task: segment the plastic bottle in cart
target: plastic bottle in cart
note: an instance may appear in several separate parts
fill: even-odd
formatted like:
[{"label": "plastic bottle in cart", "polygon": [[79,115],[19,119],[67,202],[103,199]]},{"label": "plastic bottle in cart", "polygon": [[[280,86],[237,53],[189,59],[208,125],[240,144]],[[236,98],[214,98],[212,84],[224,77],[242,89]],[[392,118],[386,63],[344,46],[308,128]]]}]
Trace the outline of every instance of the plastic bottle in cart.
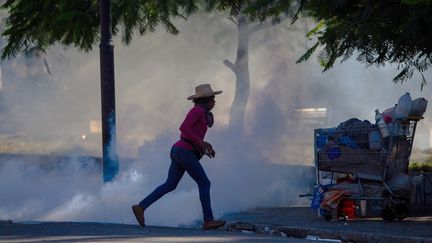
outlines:
[{"label": "plastic bottle in cart", "polygon": [[376,123],[378,126],[381,134],[383,138],[387,138],[389,135],[389,133],[387,125],[384,120],[382,115],[377,108],[375,111],[375,117]]},{"label": "plastic bottle in cart", "polygon": [[395,108],[395,117],[398,119],[405,119],[408,117],[411,107],[412,103],[412,99],[410,95],[411,94],[407,92],[399,98],[397,105]]}]

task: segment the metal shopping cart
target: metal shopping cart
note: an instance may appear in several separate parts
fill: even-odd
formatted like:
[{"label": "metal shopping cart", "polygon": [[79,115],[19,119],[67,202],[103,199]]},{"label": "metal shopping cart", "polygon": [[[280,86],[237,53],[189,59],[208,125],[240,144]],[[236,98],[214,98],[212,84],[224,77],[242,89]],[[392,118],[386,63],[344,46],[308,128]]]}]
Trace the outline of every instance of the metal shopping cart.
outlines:
[{"label": "metal shopping cart", "polygon": [[339,198],[338,203],[333,210],[325,209],[320,210],[322,214],[327,220],[345,218],[348,213],[350,217],[355,216],[379,216],[388,221],[401,220],[407,216],[409,210],[411,190],[408,172],[409,161],[414,139],[417,123],[423,117],[408,117],[410,118],[395,121],[391,124],[386,125],[388,132],[384,138],[381,136],[383,127],[368,123],[358,121],[347,124],[342,124],[335,128],[322,128],[314,130],[314,151],[317,185],[328,190],[338,190],[343,192]]}]

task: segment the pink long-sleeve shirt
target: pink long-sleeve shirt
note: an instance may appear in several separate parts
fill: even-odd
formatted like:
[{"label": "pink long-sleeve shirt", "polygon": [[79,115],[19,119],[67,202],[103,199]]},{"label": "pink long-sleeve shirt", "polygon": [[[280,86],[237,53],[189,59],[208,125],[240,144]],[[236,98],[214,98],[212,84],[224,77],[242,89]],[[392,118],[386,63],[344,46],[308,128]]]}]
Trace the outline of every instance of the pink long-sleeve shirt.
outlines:
[{"label": "pink long-sleeve shirt", "polygon": [[[202,107],[195,105],[188,113],[185,119],[181,125],[179,129],[181,133],[180,137],[188,140],[195,144],[201,143],[204,139],[205,135],[207,131],[207,123],[205,114],[205,110]],[[185,148],[193,151],[192,145],[185,141],[180,139],[172,146]]]}]

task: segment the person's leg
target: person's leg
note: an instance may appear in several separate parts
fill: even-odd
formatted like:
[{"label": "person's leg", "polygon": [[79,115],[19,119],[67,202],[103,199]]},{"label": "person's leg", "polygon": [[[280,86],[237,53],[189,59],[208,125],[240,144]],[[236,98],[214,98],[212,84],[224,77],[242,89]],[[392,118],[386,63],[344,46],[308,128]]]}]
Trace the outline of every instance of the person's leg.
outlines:
[{"label": "person's leg", "polygon": [[172,155],[171,154],[171,159],[172,159],[168,174],[167,181],[158,187],[138,204],[145,210],[146,209],[153,203],[169,192],[173,191],[177,186],[180,180],[184,174],[185,170],[174,160]]},{"label": "person's leg", "polygon": [[204,220],[205,222],[213,220],[213,215],[211,206],[210,193],[210,182],[204,170],[197,157],[191,152],[186,150],[180,154],[179,162],[184,168],[187,172],[195,181],[198,185],[199,189],[199,194],[200,200],[202,207]]}]

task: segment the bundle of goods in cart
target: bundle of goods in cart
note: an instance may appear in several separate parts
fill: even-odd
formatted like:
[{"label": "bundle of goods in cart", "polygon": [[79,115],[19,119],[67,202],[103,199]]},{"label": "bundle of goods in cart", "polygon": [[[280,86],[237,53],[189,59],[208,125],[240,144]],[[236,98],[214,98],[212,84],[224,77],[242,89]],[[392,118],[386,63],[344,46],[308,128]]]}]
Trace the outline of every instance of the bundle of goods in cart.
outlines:
[{"label": "bundle of goods in cart", "polygon": [[314,129],[314,147],[317,182],[312,200],[311,207],[319,211],[327,220],[343,218],[350,218],[362,216],[381,216],[387,220],[401,220],[407,216],[409,208],[413,185],[421,180],[421,176],[413,178],[408,175],[408,166],[416,128],[418,121],[422,119],[427,107],[427,100],[423,98],[412,99],[408,92],[400,97],[396,105],[386,109],[382,112],[375,110],[375,125],[366,120],[362,121],[354,117],[341,123],[337,127]]},{"label": "bundle of goods in cart", "polygon": [[428,101],[424,98],[418,98],[413,100],[408,92],[400,97],[397,104],[393,107],[387,108],[381,113],[379,113],[379,109],[375,110],[375,119],[380,131],[383,138],[390,136],[397,135],[403,135],[407,133],[406,129],[407,127],[402,126],[405,120],[410,119],[418,119],[422,117],[426,110],[427,105]]}]

